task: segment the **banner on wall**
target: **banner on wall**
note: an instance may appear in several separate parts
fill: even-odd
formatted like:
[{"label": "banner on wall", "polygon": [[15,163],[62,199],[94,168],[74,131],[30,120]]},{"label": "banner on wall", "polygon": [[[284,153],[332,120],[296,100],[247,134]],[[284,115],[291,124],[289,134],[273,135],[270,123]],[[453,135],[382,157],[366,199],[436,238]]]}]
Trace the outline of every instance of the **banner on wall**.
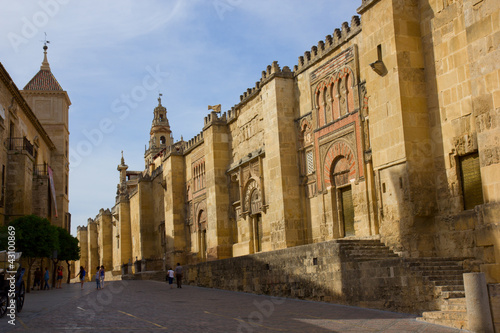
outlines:
[{"label": "banner on wall", "polygon": [[58,217],[57,208],[56,195],[54,183],[52,170],[49,165],[48,167],[48,171],[50,184],[50,189],[52,196],[54,204],[55,210],[55,217]]}]

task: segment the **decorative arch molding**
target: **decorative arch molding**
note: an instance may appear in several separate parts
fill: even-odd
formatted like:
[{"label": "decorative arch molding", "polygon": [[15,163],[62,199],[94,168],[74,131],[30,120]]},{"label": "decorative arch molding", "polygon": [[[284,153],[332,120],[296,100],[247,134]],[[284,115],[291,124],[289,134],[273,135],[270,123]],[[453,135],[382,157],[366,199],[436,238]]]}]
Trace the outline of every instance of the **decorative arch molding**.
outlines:
[{"label": "decorative arch molding", "polygon": [[206,200],[203,200],[196,204],[195,209],[195,216],[194,214],[195,220],[195,229],[196,231],[201,230],[206,230],[207,226],[207,211]]},{"label": "decorative arch molding", "polygon": [[313,141],[313,136],[312,125],[309,119],[302,119],[300,123],[300,129],[299,140],[300,148],[304,149],[303,148],[311,145]]},{"label": "decorative arch molding", "polygon": [[315,113],[316,120],[319,127],[326,125],[356,110],[359,106],[359,98],[357,97],[358,91],[357,86],[359,81],[355,72],[349,65],[344,65],[343,67],[324,78],[315,85],[313,97],[313,109]]},{"label": "decorative arch molding", "polygon": [[262,198],[262,193],[258,179],[250,178],[245,185],[243,205],[243,213],[246,214],[254,215],[261,212],[263,207]]},{"label": "decorative arch molding", "polygon": [[358,166],[356,162],[356,155],[353,153],[354,151],[346,141],[342,140],[338,140],[333,142],[325,155],[324,162],[323,177],[326,188],[340,186],[346,184],[335,184],[335,172],[339,173],[341,171],[348,170],[347,177],[348,182],[353,179],[357,181],[359,177]]}]

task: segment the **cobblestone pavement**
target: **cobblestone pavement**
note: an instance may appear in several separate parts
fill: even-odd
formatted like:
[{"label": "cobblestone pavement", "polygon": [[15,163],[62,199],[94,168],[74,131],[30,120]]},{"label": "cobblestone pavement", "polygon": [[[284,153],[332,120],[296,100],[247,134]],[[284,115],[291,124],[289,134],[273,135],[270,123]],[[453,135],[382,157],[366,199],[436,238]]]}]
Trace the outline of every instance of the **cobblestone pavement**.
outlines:
[{"label": "cobblestone pavement", "polygon": [[86,283],[82,291],[79,284],[63,285],[63,289],[30,292],[27,296],[24,308],[16,317],[15,326],[8,324],[9,317],[0,318],[0,332],[204,332],[350,332],[424,332],[443,333],[460,332],[460,330],[419,322],[413,316],[397,313],[324,303],[272,297],[189,286],[185,286],[181,289],[170,289],[167,284],[155,281],[117,281],[107,282],[104,289],[96,291],[94,283]]}]

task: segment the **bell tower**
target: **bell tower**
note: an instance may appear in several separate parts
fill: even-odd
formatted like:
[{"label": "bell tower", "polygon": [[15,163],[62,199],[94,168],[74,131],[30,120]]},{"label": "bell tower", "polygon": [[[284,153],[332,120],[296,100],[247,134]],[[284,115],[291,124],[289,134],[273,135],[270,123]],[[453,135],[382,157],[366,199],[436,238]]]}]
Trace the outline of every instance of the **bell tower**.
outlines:
[{"label": "bell tower", "polygon": [[146,169],[154,160],[154,158],[160,151],[169,146],[173,144],[173,139],[171,136],[171,132],[169,124],[167,117],[167,111],[165,107],[161,103],[161,98],[162,94],[159,94],[158,101],[158,106],[155,107],[154,112],[154,116],[150,132],[149,148],[145,152],[145,163]]},{"label": "bell tower", "polygon": [[69,108],[71,102],[67,93],[60,85],[52,73],[47,57],[47,50],[49,41],[45,41],[43,48],[44,54],[42,64],[38,73],[29,81],[21,92],[23,96],[35,114],[56,147],[55,151],[51,152],[50,157],[38,157],[35,164],[48,166],[48,172],[55,192],[51,197],[55,199],[51,204],[52,210],[50,219],[52,224],[70,230],[71,218],[69,211],[69,158],[68,154],[69,146]]}]

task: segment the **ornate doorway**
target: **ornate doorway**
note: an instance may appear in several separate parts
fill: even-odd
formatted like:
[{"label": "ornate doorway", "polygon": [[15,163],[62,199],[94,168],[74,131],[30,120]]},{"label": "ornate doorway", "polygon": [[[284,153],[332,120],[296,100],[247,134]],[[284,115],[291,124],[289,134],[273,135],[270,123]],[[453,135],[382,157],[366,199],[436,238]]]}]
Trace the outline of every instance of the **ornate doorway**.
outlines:
[{"label": "ornate doorway", "polygon": [[263,229],[262,226],[262,216],[261,214],[262,204],[260,192],[258,188],[255,188],[252,192],[250,198],[250,202],[251,216],[254,240],[254,252],[261,252],[262,250]]},{"label": "ornate doorway", "polygon": [[200,210],[198,214],[198,246],[200,258],[202,260],[206,260],[207,258],[207,247],[206,226],[207,225],[206,218],[206,214],[204,210]]},{"label": "ornate doorway", "polygon": [[354,225],[354,210],[352,196],[352,190],[351,185],[340,189],[341,197],[342,212],[342,216],[344,227],[344,236],[355,236]]}]

